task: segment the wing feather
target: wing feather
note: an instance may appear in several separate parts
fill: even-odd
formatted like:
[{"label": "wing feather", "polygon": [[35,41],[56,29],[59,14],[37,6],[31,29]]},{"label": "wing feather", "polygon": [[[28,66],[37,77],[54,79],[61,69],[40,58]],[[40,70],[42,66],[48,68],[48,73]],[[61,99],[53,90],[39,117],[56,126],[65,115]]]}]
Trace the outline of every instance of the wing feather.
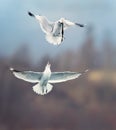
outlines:
[{"label": "wing feather", "polygon": [[39,21],[40,25],[41,28],[43,32],[47,34],[52,32],[54,25],[55,24],[49,21],[48,20],[45,16],[35,15],[35,18]]},{"label": "wing feather", "polygon": [[28,71],[21,71],[13,70],[12,68],[12,71],[15,76],[16,77],[23,80],[28,82],[35,83],[39,82],[42,76],[42,72],[38,72]]},{"label": "wing feather", "polygon": [[76,24],[68,20],[65,19],[63,20],[64,30],[71,26],[74,26]]},{"label": "wing feather", "polygon": [[51,83],[58,83],[63,82],[74,79],[78,78],[81,74],[82,73],[73,72],[68,71],[64,72],[52,72],[51,76],[48,82]]}]

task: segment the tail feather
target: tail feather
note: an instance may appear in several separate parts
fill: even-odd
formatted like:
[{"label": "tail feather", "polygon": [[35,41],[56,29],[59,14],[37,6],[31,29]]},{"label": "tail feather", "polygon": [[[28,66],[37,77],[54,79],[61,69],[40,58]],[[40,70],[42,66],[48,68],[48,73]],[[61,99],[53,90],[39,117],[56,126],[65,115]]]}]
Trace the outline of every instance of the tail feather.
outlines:
[{"label": "tail feather", "polygon": [[46,36],[46,40],[50,43],[54,45],[58,45],[62,43],[61,42],[63,41],[63,38],[60,36],[56,36],[56,37],[51,34],[47,34]]},{"label": "tail feather", "polygon": [[39,95],[44,95],[48,93],[52,90],[53,86],[52,85],[48,83],[47,86],[46,86],[42,88],[42,85],[41,87],[39,83],[34,86],[33,87],[33,91]]}]

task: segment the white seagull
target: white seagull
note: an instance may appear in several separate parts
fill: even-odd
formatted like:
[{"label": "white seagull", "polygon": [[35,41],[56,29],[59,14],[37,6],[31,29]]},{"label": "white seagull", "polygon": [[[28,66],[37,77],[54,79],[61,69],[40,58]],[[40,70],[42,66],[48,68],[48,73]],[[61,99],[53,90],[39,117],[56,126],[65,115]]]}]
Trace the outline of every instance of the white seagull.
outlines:
[{"label": "white seagull", "polygon": [[70,21],[65,19],[66,18],[62,18],[55,22],[51,22],[48,20],[47,19],[45,16],[37,15],[32,14],[34,13],[28,12],[28,14],[38,20],[40,24],[40,26],[42,30],[46,35],[46,40],[50,43],[54,45],[58,45],[61,44],[61,43],[64,39],[64,30],[65,30],[69,27],[76,25],[80,27],[84,27],[85,26],[84,24],[76,23]]},{"label": "white seagull", "polygon": [[[82,73],[72,72],[68,71],[62,72],[51,72],[50,66],[51,66],[48,62],[47,64],[44,71],[42,72],[25,71],[19,71],[12,68],[9,69],[14,73],[12,74],[16,75],[14,76],[25,81],[32,83],[37,83],[37,84],[33,86],[33,91],[37,93],[39,95],[44,95],[48,93],[52,90],[53,86],[49,83],[58,83],[63,82],[74,79],[78,78]],[[86,71],[84,73],[88,71],[86,69]]]}]

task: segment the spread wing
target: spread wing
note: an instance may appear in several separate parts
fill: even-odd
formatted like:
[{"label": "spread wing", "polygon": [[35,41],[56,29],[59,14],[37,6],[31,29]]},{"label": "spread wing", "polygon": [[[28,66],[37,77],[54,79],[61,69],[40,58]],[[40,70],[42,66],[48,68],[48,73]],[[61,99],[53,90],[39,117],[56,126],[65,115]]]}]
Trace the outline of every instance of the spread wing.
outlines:
[{"label": "spread wing", "polygon": [[45,16],[43,16],[35,15],[35,18],[39,21],[41,28],[44,33],[49,33],[53,31],[54,23],[53,23],[49,21],[48,20]]},{"label": "spread wing", "polygon": [[35,18],[39,21],[40,25],[41,28],[44,33],[48,33],[52,32],[54,25],[54,23],[53,23],[49,21],[48,21],[46,17],[41,15],[36,15],[30,12],[28,12],[28,15]]},{"label": "spread wing", "polygon": [[72,72],[68,71],[64,72],[52,72],[51,76],[48,82],[51,83],[58,83],[63,82],[74,79],[78,78],[81,74],[81,73]]},{"label": "spread wing", "polygon": [[68,20],[64,19],[63,21],[64,29],[66,29],[71,26],[75,25],[76,24]]},{"label": "spread wing", "polygon": [[15,76],[16,77],[23,80],[28,82],[35,83],[39,82],[42,76],[42,72],[38,72],[28,71],[22,71],[14,70],[13,68],[9,69],[12,71]]},{"label": "spread wing", "polygon": [[71,22],[71,21],[65,19],[63,20],[64,28],[64,29],[68,29],[66,28],[76,25],[80,27],[84,27],[86,25],[83,24]]}]

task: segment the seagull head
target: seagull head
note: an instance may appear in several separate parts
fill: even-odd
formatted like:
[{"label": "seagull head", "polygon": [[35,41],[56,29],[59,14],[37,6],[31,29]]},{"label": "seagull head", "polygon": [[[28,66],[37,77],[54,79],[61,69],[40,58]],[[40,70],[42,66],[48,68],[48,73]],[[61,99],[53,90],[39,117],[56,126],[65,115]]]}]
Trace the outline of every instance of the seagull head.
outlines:
[{"label": "seagull head", "polygon": [[60,18],[59,22],[62,23],[64,23],[62,22],[66,19],[64,18]]},{"label": "seagull head", "polygon": [[49,62],[49,60],[46,66],[46,68],[50,68],[51,66],[51,64]]},{"label": "seagull head", "polygon": [[51,73],[51,68],[50,70],[51,64],[48,62],[45,68],[44,72],[47,73]]}]

